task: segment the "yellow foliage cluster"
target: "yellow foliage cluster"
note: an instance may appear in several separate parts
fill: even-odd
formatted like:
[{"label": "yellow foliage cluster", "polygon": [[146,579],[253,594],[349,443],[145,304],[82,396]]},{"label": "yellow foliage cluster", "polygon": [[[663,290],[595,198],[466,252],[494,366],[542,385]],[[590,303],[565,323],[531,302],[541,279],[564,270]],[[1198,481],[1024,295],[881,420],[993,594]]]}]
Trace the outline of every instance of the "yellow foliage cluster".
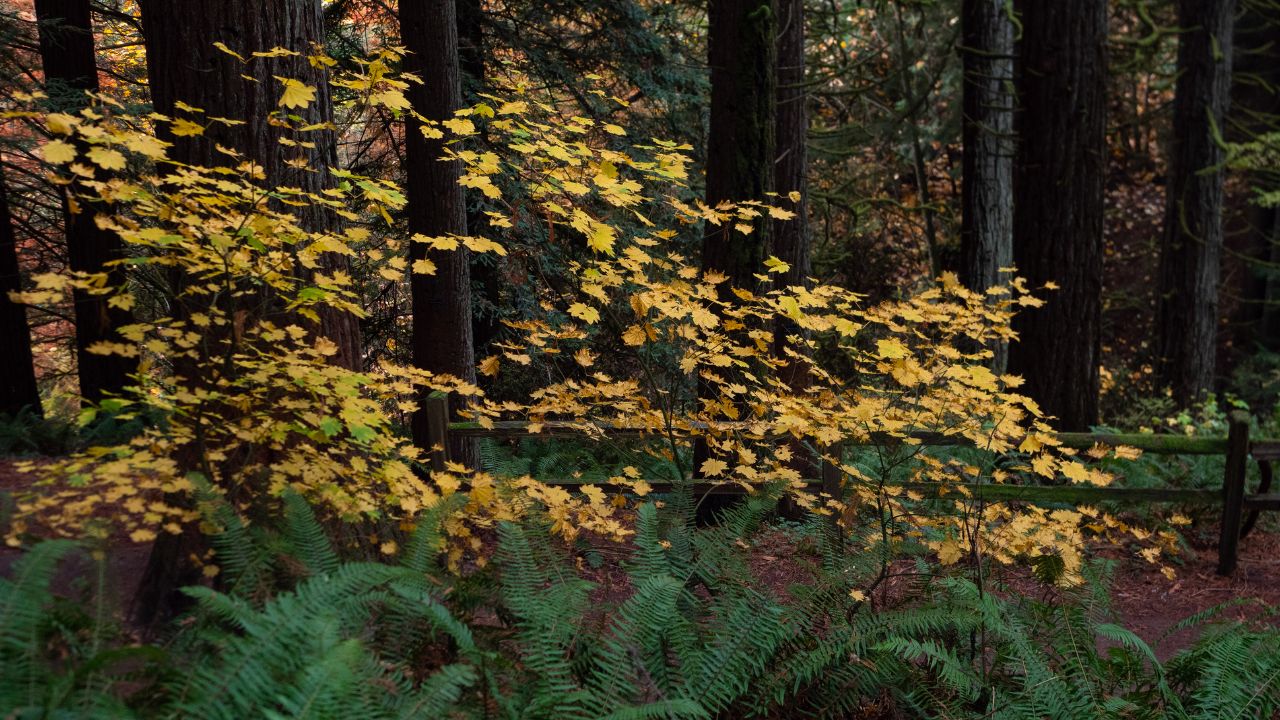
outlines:
[{"label": "yellow foliage cluster", "polygon": [[[423,391],[440,390],[472,397],[468,411],[481,426],[512,417],[527,420],[532,434],[557,421],[598,437],[621,426],[663,443],[670,474],[652,478],[631,467],[611,482],[643,497],[655,483],[703,482],[784,489],[803,507],[839,518],[847,528],[869,520],[888,528],[869,542],[896,545],[912,538],[933,549],[945,565],[980,553],[1004,564],[1052,553],[1062,558],[1069,580],[1078,576],[1084,532],[1127,532],[1120,521],[1087,508],[1071,512],[980,505],[959,484],[1053,481],[1107,484],[1108,476],[1057,444],[1036,403],[1016,392],[1020,379],[988,370],[992,345],[1015,340],[1009,322],[1016,308],[1039,303],[1019,279],[977,294],[946,275],[917,296],[867,307],[857,294],[831,285],[776,287],[770,278],[787,268],[773,257],[760,270],[760,289],[724,288],[726,277],[701,270],[672,248],[679,232],[713,222],[750,234],[755,217],[790,217],[767,199],[712,208],[678,196],[690,163],[684,148],[660,141],[619,149],[620,126],[566,116],[528,94],[495,97],[438,124],[412,115],[402,91],[417,78],[393,75],[394,48],[334,80],[372,104],[416,118],[415,130],[440,139],[465,168],[461,183],[503,203],[510,213],[491,213],[492,231],[507,234],[532,218],[594,250],[593,259],[573,267],[572,288],[546,291],[539,315],[511,324],[516,337],[478,367],[487,376],[537,364],[556,369],[526,403],[492,402],[465,382],[387,363],[360,373],[327,362],[335,347],[313,332],[321,312],[364,313],[349,276],[324,269],[323,254],[357,254],[367,230],[317,231],[301,226],[296,209],[317,204],[346,219],[388,217],[405,202],[394,183],[333,170],[336,186],[319,193],[262,186],[261,170],[246,163],[204,169],[171,163],[153,125],[167,122],[175,136],[202,131],[163,117],[131,118],[105,100],[76,116],[31,113],[53,136],[42,148],[55,180],[72,188],[74,201],[128,244],[130,272],[161,271],[185,278],[171,304],[182,311],[141,319],[100,351],[143,355],[136,389],[112,408],[166,418],[124,446],[99,448],[33,470],[50,485],[20,499],[9,541],[16,542],[35,519],[61,532],[81,532],[104,502],[118,509],[113,519],[140,541],[198,519],[192,493],[203,484],[250,516],[290,487],[341,517],[379,516],[408,521],[443,498],[466,492],[460,512],[447,521],[453,563],[481,545],[476,531],[537,506],[546,510],[559,533],[628,534],[619,498],[590,485],[574,493],[525,478],[496,478],[456,466],[423,479],[419,452],[389,426],[388,408],[411,412]],[[73,287],[109,295],[121,308],[138,305],[130,288],[109,287],[103,274],[40,275],[24,302],[57,302]],[[997,470],[934,459],[921,441],[925,437],[1015,457]],[[436,249],[504,253],[502,237],[414,237]],[[394,254],[375,256],[379,274],[392,282],[435,269]],[[914,481],[947,485],[942,507],[891,481],[905,468]],[[844,485],[823,494],[807,481],[822,458],[840,467]],[[282,109],[312,103],[315,89],[281,77]],[[505,152],[475,152],[462,141],[483,129]],[[705,444],[706,455],[698,468],[684,466],[682,445]],[[879,450],[854,460],[836,448],[873,442]],[[518,178],[519,194],[504,196],[499,176]]]}]

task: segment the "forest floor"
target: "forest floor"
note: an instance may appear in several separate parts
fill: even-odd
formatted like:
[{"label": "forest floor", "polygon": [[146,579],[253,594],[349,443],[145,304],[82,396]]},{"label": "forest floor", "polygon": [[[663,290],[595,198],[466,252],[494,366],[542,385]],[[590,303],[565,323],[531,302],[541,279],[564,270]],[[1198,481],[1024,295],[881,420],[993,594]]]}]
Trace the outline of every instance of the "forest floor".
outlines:
[{"label": "forest floor", "polygon": [[[1168,658],[1195,640],[1195,630],[1185,630],[1165,637],[1167,631],[1188,616],[1232,600],[1259,600],[1268,605],[1280,607],[1280,522],[1265,516],[1256,529],[1241,542],[1238,569],[1231,578],[1217,576],[1216,528],[1202,527],[1189,532],[1185,553],[1175,560],[1176,577],[1169,581],[1157,567],[1116,546],[1092,547],[1092,555],[1116,561],[1110,597],[1119,622],[1153,645],[1159,658]],[[788,586],[805,581],[816,557],[793,532],[781,529],[763,532],[751,546],[751,562],[761,586],[777,596],[786,595]],[[151,544],[130,542],[125,536],[111,539],[103,578],[109,602],[120,608],[128,606],[147,561]],[[594,568],[584,561],[581,565],[584,574],[597,585],[597,602],[620,602],[631,592],[625,573],[618,561],[629,549],[610,543],[596,546],[604,560]],[[908,581],[893,578],[872,593],[873,603],[891,607],[905,601],[912,593]],[[73,592],[95,572],[84,562],[65,566],[57,583],[59,591]],[[16,471],[13,460],[0,460],[0,494],[28,487],[29,477]],[[1245,602],[1225,610],[1224,619],[1259,619],[1264,614],[1258,604]],[[1026,592],[1036,592],[1037,582],[1012,570],[1003,579]],[[0,575],[5,575],[21,550],[0,546]],[[1280,616],[1270,620],[1280,625]]]}]

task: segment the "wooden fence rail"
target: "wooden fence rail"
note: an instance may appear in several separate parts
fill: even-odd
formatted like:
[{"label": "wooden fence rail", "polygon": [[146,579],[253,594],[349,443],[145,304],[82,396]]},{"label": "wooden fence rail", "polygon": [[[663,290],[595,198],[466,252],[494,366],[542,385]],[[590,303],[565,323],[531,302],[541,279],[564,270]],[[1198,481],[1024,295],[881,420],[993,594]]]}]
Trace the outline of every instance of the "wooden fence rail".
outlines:
[{"label": "wooden fence rail", "polygon": [[[932,498],[961,487],[974,497],[990,502],[1018,501],[1041,505],[1113,502],[1123,504],[1162,503],[1222,503],[1218,574],[1231,575],[1237,566],[1239,541],[1253,528],[1261,511],[1280,511],[1280,494],[1269,494],[1273,475],[1271,462],[1280,460],[1280,439],[1250,439],[1248,415],[1238,410],[1230,414],[1228,436],[1210,438],[1144,434],[1055,433],[1054,437],[1064,448],[1089,449],[1096,444],[1133,447],[1154,455],[1226,455],[1222,487],[1218,490],[1204,489],[1025,485],[910,483],[904,487]],[[433,470],[444,470],[451,438],[522,438],[589,437],[588,427],[580,423],[552,421],[541,422],[536,433],[530,432],[530,423],[522,421],[499,421],[486,426],[471,422],[451,422],[447,395],[435,392],[426,401],[432,445],[431,462]],[[620,439],[659,438],[652,428],[592,424],[589,431]],[[807,481],[834,495],[840,489],[841,468],[823,460],[819,477]],[[935,432],[910,436],[918,446],[953,446],[970,444],[965,438]],[[875,436],[863,441],[844,441],[845,446],[883,447],[903,444],[903,438]],[[1260,466],[1259,491],[1250,495],[1245,485],[1250,457]],[[736,486],[720,484],[694,484],[695,493],[736,493]],[[706,424],[689,422],[685,432],[706,429]],[[655,491],[670,490],[670,484],[651,483]],[[606,490],[614,489],[606,483],[592,483]],[[568,485],[580,481],[548,481]],[[716,428],[733,428],[732,423]]]}]

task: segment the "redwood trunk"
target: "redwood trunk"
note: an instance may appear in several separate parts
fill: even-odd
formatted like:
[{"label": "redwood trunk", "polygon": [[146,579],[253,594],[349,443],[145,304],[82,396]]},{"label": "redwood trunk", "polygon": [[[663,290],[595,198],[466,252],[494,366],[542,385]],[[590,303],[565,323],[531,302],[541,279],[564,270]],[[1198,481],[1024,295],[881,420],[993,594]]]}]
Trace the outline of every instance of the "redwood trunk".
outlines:
[{"label": "redwood trunk", "polygon": [[[1013,72],[1014,32],[1011,10],[1004,0],[964,0],[962,11],[963,105],[963,126],[961,268],[962,282],[971,289],[980,292],[1010,279],[998,271],[1013,265],[1013,169],[1015,148]],[[1003,373],[1007,364],[1007,346],[1000,342],[994,347],[993,370]]]},{"label": "redwood trunk", "polygon": [[[430,251],[423,243],[411,243],[411,260],[428,259],[437,267],[434,275],[414,274],[411,285],[413,308],[413,354],[416,367],[475,382],[475,363],[472,328],[470,258],[464,247],[454,251]],[[415,110],[430,120],[450,119],[461,104],[461,97],[456,10],[453,0],[400,0],[399,9],[402,42],[409,51],[404,68],[425,80],[410,91],[410,100]],[[442,161],[444,146],[440,140],[428,140],[412,120],[407,128],[405,165],[409,232],[427,236],[466,235],[467,229],[464,190],[458,183],[462,165],[456,160]],[[425,403],[421,403],[411,422],[415,442],[422,447],[429,447]],[[449,449],[457,461],[474,465],[470,443],[461,443]]]},{"label": "redwood trunk", "polygon": [[1186,407],[1213,389],[1218,322],[1218,290],[1223,242],[1223,150],[1215,135],[1221,133],[1230,99],[1232,36],[1235,0],[1180,0],[1179,25],[1185,30],[1179,35],[1178,66],[1163,234],[1160,257],[1157,326],[1158,373],[1162,384],[1172,389],[1175,400]]},{"label": "redwood trunk", "polygon": [[[75,113],[88,103],[86,92],[97,92],[99,88],[89,0],[37,0],[35,7],[38,22],[39,42],[47,91],[55,109]],[[136,366],[135,360],[115,355],[99,355],[88,351],[91,346],[100,342],[120,342],[115,328],[132,323],[131,314],[108,305],[105,297],[74,291],[73,308],[75,322],[77,370],[82,399],[91,403],[122,392]],[[123,246],[117,235],[97,228],[91,207],[81,205],[79,213],[73,213],[69,202],[63,197],[63,214],[69,266],[72,270],[93,273],[104,272],[107,262],[122,257]],[[126,280],[120,269],[109,271],[111,286],[121,286]]]},{"label": "redwood trunk", "polygon": [[[777,45],[775,141],[776,158],[773,170],[774,191],[778,194],[775,202],[796,214],[791,220],[774,220],[770,229],[770,251],[790,266],[787,271],[773,276],[778,287],[807,286],[811,272],[807,214],[807,157],[806,146],[808,123],[804,46],[805,24],[803,0],[778,0],[778,19],[779,29]],[[796,324],[780,317],[775,323],[774,355],[785,358],[786,336],[801,332]],[[785,370],[787,383],[795,390],[808,385],[807,368],[796,362]],[[792,193],[798,196],[798,200],[790,200]]]},{"label": "redwood trunk", "polygon": [[[267,187],[290,186],[318,194],[330,185],[329,168],[336,163],[336,139],[330,131],[306,134],[314,148],[284,147],[278,141],[286,131],[266,119],[277,110],[282,87],[274,76],[295,79],[315,88],[315,99],[308,107],[290,110],[308,124],[331,122],[332,110],[325,70],[312,67],[306,56],[321,51],[323,21],[320,0],[142,0],[141,7],[151,95],[155,111],[171,117],[186,117],[204,125],[208,116],[247,121],[230,127],[212,122],[202,136],[167,138],[174,143],[169,156],[179,162],[209,167],[229,164],[230,158],[215,149],[217,145],[236,150],[243,158],[263,166]],[[192,557],[203,550],[203,539],[193,527],[179,535],[161,533],[151,552],[133,607],[135,621],[149,628],[179,612],[189,602],[177,589],[200,579]],[[319,332],[339,346],[332,362],[357,369],[362,365],[358,319],[346,313],[323,308]],[[336,223],[332,215],[317,206],[299,210],[301,225],[315,232],[333,228]],[[247,65],[213,46],[218,41],[245,57],[281,46],[302,55],[255,59]],[[348,264],[340,255],[321,258],[328,271],[344,270]],[[187,470],[196,467],[195,449],[183,449],[178,462]],[[285,161],[302,155],[306,169],[290,167]],[[178,109],[179,102],[204,110],[196,114]]]},{"label": "redwood trunk", "polygon": [[[323,51],[323,19],[320,0],[220,0],[211,3],[194,0],[145,0],[141,3],[151,95],[156,111],[169,116],[188,116],[176,108],[179,101],[206,111],[203,115],[249,121],[230,127],[214,124],[201,136],[176,138],[170,156],[182,162],[207,166],[227,164],[228,158],[215,150],[216,145],[232,148],[264,168],[267,186],[290,186],[317,194],[331,185],[328,169],[336,164],[336,139],[331,131],[308,132],[306,138],[314,147],[284,147],[278,142],[286,131],[265,119],[277,109],[282,87],[276,76],[295,79],[316,88],[315,99],[308,107],[290,110],[307,124],[332,123],[332,107],[325,69],[313,67],[306,57]],[[359,370],[362,364],[359,321],[348,313],[322,307],[320,332],[339,346],[333,362]],[[319,206],[299,209],[301,225],[315,232],[335,227],[335,216]],[[302,53],[291,57],[257,58],[247,65],[213,46],[218,41],[244,56],[281,47]],[[349,265],[342,255],[326,255],[321,260],[327,272],[346,271]],[[303,168],[290,167],[285,161],[301,156],[306,162]],[[199,114],[190,119],[203,122]]]},{"label": "redwood trunk", "polygon": [[25,306],[10,301],[9,293],[21,289],[20,274],[15,233],[12,226],[2,168],[0,166],[0,340],[6,349],[0,356],[0,414],[14,415],[25,408],[31,409],[37,416],[43,415],[34,371],[30,333]]},{"label": "redwood trunk", "polygon": [[[772,185],[775,150],[775,100],[776,24],[772,4],[767,0],[709,0],[709,59],[711,82],[711,101],[706,178],[706,202],[713,207],[724,201],[764,200]],[[766,215],[754,223],[754,231],[747,236],[733,229],[734,223],[706,224],[702,255],[702,269],[718,271],[730,278],[720,286],[723,297],[731,298],[730,286],[754,291],[758,285],[754,275],[761,272],[769,225]]]},{"label": "redwood trunk", "polygon": [[1010,347],[1010,369],[1026,378],[1025,391],[1066,430],[1084,430],[1097,421],[1098,413],[1104,190],[1106,163],[1106,50],[1107,17],[1105,0],[1030,0],[1020,5],[1023,29],[1018,90],[1022,111],[1017,127],[1021,142],[1014,170],[1014,258],[1020,272],[1035,287],[1054,281],[1061,289],[1043,292],[1044,307],[1023,311],[1014,321],[1020,339]]}]

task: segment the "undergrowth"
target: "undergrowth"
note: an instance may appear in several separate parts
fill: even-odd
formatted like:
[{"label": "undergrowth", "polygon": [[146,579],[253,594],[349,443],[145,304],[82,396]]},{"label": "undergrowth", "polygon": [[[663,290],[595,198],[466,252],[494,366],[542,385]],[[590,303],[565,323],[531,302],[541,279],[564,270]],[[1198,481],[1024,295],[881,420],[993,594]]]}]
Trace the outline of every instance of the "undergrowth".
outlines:
[{"label": "undergrowth", "polygon": [[535,517],[498,527],[493,564],[457,575],[442,565],[439,514],[428,515],[404,541],[394,561],[345,558],[303,499],[292,495],[278,523],[249,527],[225,513],[226,530],[213,538],[220,570],[215,587],[187,588],[197,607],[154,645],[137,645],[92,604],[51,591],[59,566],[85,550],[69,541],[47,541],[26,551],[0,586],[0,704],[7,718],[189,717],[194,718],[822,718],[861,717],[874,707],[892,707],[899,717],[998,718],[1172,718],[1268,717],[1280,707],[1280,634],[1271,629],[1226,622],[1214,610],[1188,619],[1182,626],[1205,626],[1198,643],[1163,664],[1139,637],[1115,623],[1107,603],[1108,569],[1091,564],[1084,584],[1031,597],[1008,588],[983,588],[963,576],[940,576],[923,561],[907,579],[910,600],[885,608],[853,589],[874,581],[879,562],[872,554],[847,551],[856,538],[841,538],[823,521],[791,523],[788,533],[806,540],[805,579],[778,593],[763,587],[752,570],[750,547],[775,508],[762,496],[725,510],[715,526],[694,527],[688,497],[641,505],[635,516],[635,538],[619,563],[626,580],[602,589],[581,569],[572,547],[550,537],[545,520]]}]

